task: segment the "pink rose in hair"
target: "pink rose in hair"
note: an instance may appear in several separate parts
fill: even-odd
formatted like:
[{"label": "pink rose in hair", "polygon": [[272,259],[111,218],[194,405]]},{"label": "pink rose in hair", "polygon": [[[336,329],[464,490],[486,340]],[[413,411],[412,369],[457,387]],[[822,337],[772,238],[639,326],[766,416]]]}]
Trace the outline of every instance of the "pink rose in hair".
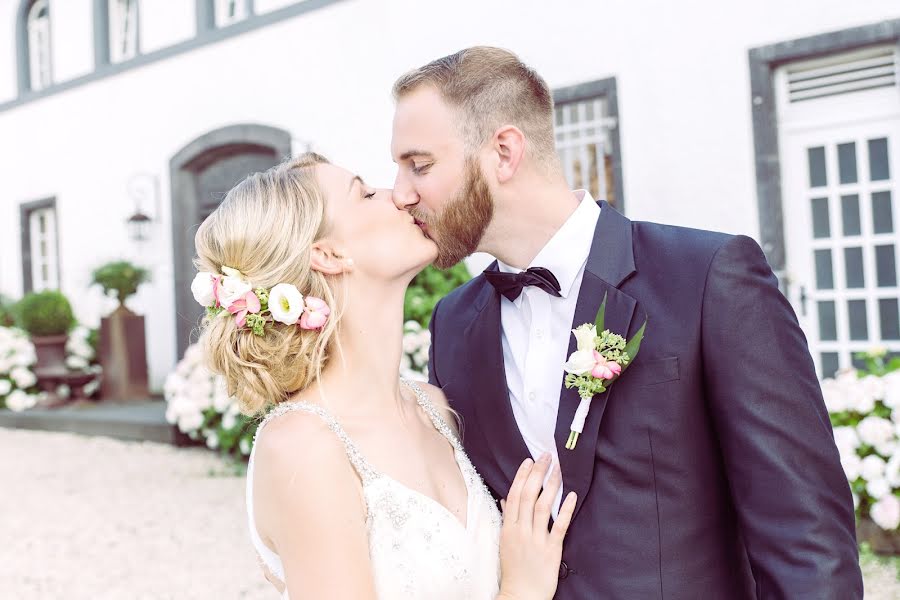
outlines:
[{"label": "pink rose in hair", "polygon": [[311,330],[321,329],[326,323],[331,311],[325,301],[319,298],[307,296],[305,299],[305,308],[302,316],[300,320],[300,326],[302,329]]},{"label": "pink rose in hair", "polygon": [[252,290],[245,294],[231,303],[228,308],[229,312],[235,315],[237,327],[242,328],[246,323],[246,317],[248,313],[258,313],[261,308],[260,300]]}]

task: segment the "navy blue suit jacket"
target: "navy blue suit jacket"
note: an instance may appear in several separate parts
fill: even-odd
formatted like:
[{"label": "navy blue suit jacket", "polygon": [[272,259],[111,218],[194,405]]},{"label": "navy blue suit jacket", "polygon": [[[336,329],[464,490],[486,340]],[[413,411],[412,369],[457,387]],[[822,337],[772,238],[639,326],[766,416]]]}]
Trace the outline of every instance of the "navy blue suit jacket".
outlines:
[{"label": "navy blue suit jacket", "polygon": [[[575,450],[564,449],[571,421],[579,401],[577,390],[565,390],[560,370],[560,403],[555,431],[565,490],[578,492],[577,509],[565,543],[557,599],[773,599],[848,600],[862,597],[851,492],[844,476],[806,340],[758,245],[750,238],[628,220],[604,202],[587,263],[572,327],[593,321],[602,300],[607,296],[606,327],[630,338],[647,318],[648,325],[639,356],[608,392],[595,398]],[[505,497],[519,463],[529,454],[515,422],[509,401],[500,337],[500,296],[481,274],[440,301],[431,319],[430,382],[442,388],[463,423],[463,441],[468,453],[495,497]]]}]

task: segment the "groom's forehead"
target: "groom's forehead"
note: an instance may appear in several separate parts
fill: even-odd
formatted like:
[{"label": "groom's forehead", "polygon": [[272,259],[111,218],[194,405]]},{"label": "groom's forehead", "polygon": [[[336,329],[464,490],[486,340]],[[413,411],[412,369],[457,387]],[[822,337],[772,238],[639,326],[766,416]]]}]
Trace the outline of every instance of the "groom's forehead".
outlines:
[{"label": "groom's forehead", "polygon": [[392,133],[392,155],[399,160],[402,155],[414,152],[436,152],[439,146],[457,138],[459,134],[454,124],[453,113],[436,91],[429,88],[424,88],[409,93],[398,99],[394,115]]}]

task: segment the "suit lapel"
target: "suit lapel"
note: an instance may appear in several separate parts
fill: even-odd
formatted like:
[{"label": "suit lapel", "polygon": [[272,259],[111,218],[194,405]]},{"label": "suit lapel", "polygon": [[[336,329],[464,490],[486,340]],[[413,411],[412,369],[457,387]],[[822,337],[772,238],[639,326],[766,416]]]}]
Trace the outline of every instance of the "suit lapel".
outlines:
[{"label": "suit lapel", "polygon": [[[633,253],[631,222],[605,202],[601,202],[601,210],[579,293],[572,325],[572,329],[584,323],[593,323],[602,302],[606,296],[605,327],[611,331],[627,337],[634,335],[643,320],[643,313],[634,299],[617,288],[635,272]],[[575,513],[581,508],[593,477],[599,428],[607,405],[616,392],[615,384],[605,393],[594,397],[584,427],[574,450],[565,449],[572,419],[580,401],[577,389],[567,389],[562,384],[555,437],[566,492],[575,491],[578,497]],[[576,340],[571,336],[566,359],[576,348]]]},{"label": "suit lapel", "polygon": [[[501,340],[500,294],[484,280],[483,287],[475,303],[476,308],[480,309],[464,332],[464,339],[468,340],[467,346],[470,350],[467,360],[472,378],[477,384],[478,396],[475,403],[475,411],[488,446],[505,477],[505,481],[489,481],[489,486],[503,494],[510,486],[522,460],[531,455],[516,424],[510,403]],[[497,269],[495,262],[488,269]]]}]

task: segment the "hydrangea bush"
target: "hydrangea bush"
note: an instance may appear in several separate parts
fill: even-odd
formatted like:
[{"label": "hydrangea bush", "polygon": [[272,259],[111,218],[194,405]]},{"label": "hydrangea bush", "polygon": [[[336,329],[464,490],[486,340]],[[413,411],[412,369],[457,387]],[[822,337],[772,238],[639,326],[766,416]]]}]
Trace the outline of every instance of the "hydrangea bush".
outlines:
[{"label": "hydrangea bush", "polygon": [[[0,327],[0,408],[8,408],[14,411],[21,411],[34,407],[42,398],[33,369],[37,361],[35,350],[28,334],[23,330],[13,327]],[[95,331],[83,326],[77,326],[70,332],[66,347],[66,364],[70,369],[88,371],[97,374],[96,378],[84,386],[83,392],[85,396],[91,396],[100,388],[99,376],[101,369],[96,363],[96,354],[94,345]],[[61,397],[68,397],[70,393],[68,387],[63,385],[56,391]]]},{"label": "hydrangea bush", "polygon": [[234,398],[228,395],[224,380],[207,369],[201,345],[193,344],[187,349],[183,358],[165,381],[164,392],[167,403],[166,420],[194,440],[202,441],[211,449],[219,449],[223,454],[248,457],[258,421],[242,415]]},{"label": "hydrangea bush", "polygon": [[859,356],[866,361],[867,369],[858,371],[854,369],[838,373],[834,378],[824,380],[822,384],[823,395],[833,426],[835,442],[840,453],[842,465],[851,487],[858,517],[871,519],[882,530],[895,531],[900,527],[900,369],[900,359],[886,360],[886,350],[877,350]]}]

